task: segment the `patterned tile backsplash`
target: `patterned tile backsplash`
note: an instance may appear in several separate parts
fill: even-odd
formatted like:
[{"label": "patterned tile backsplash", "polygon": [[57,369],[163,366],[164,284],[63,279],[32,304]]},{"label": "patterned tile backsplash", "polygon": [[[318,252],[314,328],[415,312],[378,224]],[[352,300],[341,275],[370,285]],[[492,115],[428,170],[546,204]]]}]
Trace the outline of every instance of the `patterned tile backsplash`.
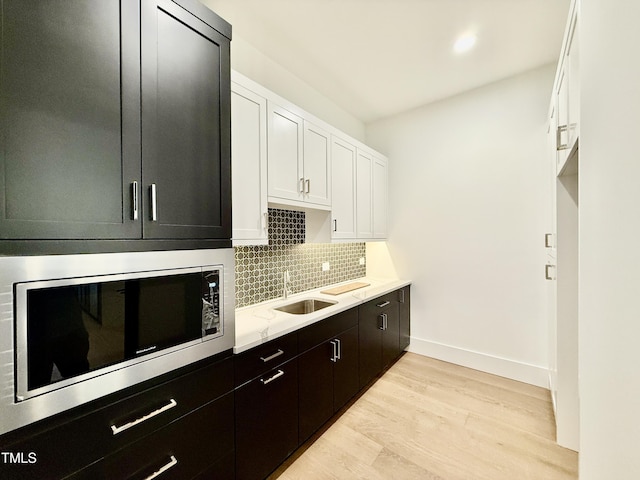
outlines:
[{"label": "patterned tile backsplash", "polygon": [[[275,209],[269,209],[269,245],[235,247],[236,277],[236,308],[255,304],[283,296],[283,273],[288,270],[290,274],[290,292],[294,294],[332,284],[362,277],[366,275],[366,266],[359,264],[359,259],[366,256],[366,243],[316,244],[305,244],[305,216],[304,212]],[[330,262],[330,271],[322,271],[322,262]]]}]

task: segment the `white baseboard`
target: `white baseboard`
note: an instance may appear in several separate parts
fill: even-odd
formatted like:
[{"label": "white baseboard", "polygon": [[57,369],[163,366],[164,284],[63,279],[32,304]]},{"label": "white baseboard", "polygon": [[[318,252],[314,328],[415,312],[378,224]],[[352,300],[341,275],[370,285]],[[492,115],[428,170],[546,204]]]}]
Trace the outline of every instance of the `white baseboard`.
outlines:
[{"label": "white baseboard", "polygon": [[485,353],[468,350],[427,340],[411,337],[408,351],[463,366],[548,389],[549,385],[548,369],[540,366],[532,365],[491,355]]}]

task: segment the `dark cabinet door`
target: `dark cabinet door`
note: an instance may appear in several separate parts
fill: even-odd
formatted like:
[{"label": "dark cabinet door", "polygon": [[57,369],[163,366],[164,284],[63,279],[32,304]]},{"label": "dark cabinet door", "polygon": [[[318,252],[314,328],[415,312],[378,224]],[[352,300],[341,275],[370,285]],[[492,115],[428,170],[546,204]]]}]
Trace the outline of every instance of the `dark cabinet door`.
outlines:
[{"label": "dark cabinet door", "polygon": [[329,342],[325,342],[302,354],[299,358],[299,443],[304,442],[334,414],[334,397],[333,378],[334,374],[333,345]]},{"label": "dark cabinet door", "polygon": [[231,230],[230,90],[229,39],[210,26],[206,18],[200,18],[172,0],[142,0],[142,142],[143,200],[143,236],[150,239],[161,238],[230,238]]},{"label": "dark cabinet door", "polygon": [[358,344],[358,325],[344,332],[337,337],[339,341],[340,356],[339,360],[335,363],[334,372],[334,387],[333,391],[334,403],[334,412],[336,412],[346,404],[359,390],[359,375]]},{"label": "dark cabinet door", "polygon": [[139,6],[128,0],[103,0],[96,2],[69,0],[62,2],[35,0],[4,0],[2,4],[0,46],[0,239],[102,239],[139,238],[141,229],[133,214],[133,184],[141,185],[140,150]]},{"label": "dark cabinet door", "polygon": [[382,331],[382,368],[384,369],[392,363],[400,354],[399,331],[399,303],[393,300],[382,314],[385,316],[384,321],[384,328]]},{"label": "dark cabinet door", "polygon": [[360,306],[359,352],[360,356],[360,388],[364,387],[368,384],[401,353],[400,344],[400,331],[398,290],[368,302]]},{"label": "dark cabinet door", "polygon": [[298,447],[298,377],[297,358],[279,366],[260,377],[235,390],[236,412],[236,478],[240,480],[253,479],[264,479],[270,473]]},{"label": "dark cabinet door", "polygon": [[398,291],[399,298],[400,332],[400,351],[404,350],[410,345],[410,285],[406,286]]},{"label": "dark cabinet door", "polygon": [[378,310],[374,302],[369,302],[360,306],[359,325],[359,380],[360,388],[364,387],[368,384],[380,373],[381,367],[382,320],[379,316]]}]

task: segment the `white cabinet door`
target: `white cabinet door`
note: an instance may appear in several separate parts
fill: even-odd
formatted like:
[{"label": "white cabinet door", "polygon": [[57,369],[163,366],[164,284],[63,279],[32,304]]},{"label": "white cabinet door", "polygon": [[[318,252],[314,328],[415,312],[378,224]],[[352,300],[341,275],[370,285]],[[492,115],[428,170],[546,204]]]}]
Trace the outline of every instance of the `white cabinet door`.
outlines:
[{"label": "white cabinet door", "polygon": [[377,239],[383,239],[387,237],[387,221],[388,201],[387,170],[388,172],[387,161],[384,157],[374,156],[373,169],[373,237]]},{"label": "white cabinet door", "polygon": [[304,201],[315,204],[329,206],[331,205],[331,170],[330,147],[330,134],[319,127],[305,120],[304,123],[303,171],[304,185]]},{"label": "white cabinet door", "polygon": [[269,101],[268,106],[268,191],[269,197],[299,201],[303,200],[304,179],[303,174],[303,119],[283,108]]},{"label": "white cabinet door", "polygon": [[561,70],[556,89],[556,110],[557,118],[556,137],[557,159],[557,172],[559,173],[566,162],[569,151],[569,136],[568,132],[569,128],[568,93],[568,80],[566,67],[566,63]]},{"label": "white cabinet door", "polygon": [[579,136],[580,97],[579,64],[579,34],[578,32],[579,24],[577,16],[574,20],[572,31],[568,42],[566,59],[568,66],[569,83],[568,84],[568,124],[569,130],[568,134],[569,144],[569,148],[572,148]]},{"label": "white cabinet door", "polygon": [[373,158],[371,154],[361,149],[357,149],[356,178],[356,219],[357,237],[361,239],[373,239]]},{"label": "white cabinet door", "polygon": [[332,239],[353,239],[357,238],[356,229],[356,147],[348,142],[332,135],[331,149],[332,169]]},{"label": "white cabinet door", "polygon": [[233,240],[234,245],[255,245],[268,243],[267,218],[267,100],[236,83],[232,83],[231,105],[232,111],[232,162]]}]

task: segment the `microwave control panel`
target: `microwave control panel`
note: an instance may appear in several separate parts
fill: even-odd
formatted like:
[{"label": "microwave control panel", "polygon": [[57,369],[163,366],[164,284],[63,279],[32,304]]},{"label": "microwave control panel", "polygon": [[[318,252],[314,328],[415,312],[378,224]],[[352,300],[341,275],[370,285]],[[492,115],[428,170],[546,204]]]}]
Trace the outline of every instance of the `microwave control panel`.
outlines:
[{"label": "microwave control panel", "polygon": [[221,306],[221,297],[220,278],[222,273],[220,269],[203,271],[202,276],[202,321],[203,337],[219,336],[222,335]]}]

